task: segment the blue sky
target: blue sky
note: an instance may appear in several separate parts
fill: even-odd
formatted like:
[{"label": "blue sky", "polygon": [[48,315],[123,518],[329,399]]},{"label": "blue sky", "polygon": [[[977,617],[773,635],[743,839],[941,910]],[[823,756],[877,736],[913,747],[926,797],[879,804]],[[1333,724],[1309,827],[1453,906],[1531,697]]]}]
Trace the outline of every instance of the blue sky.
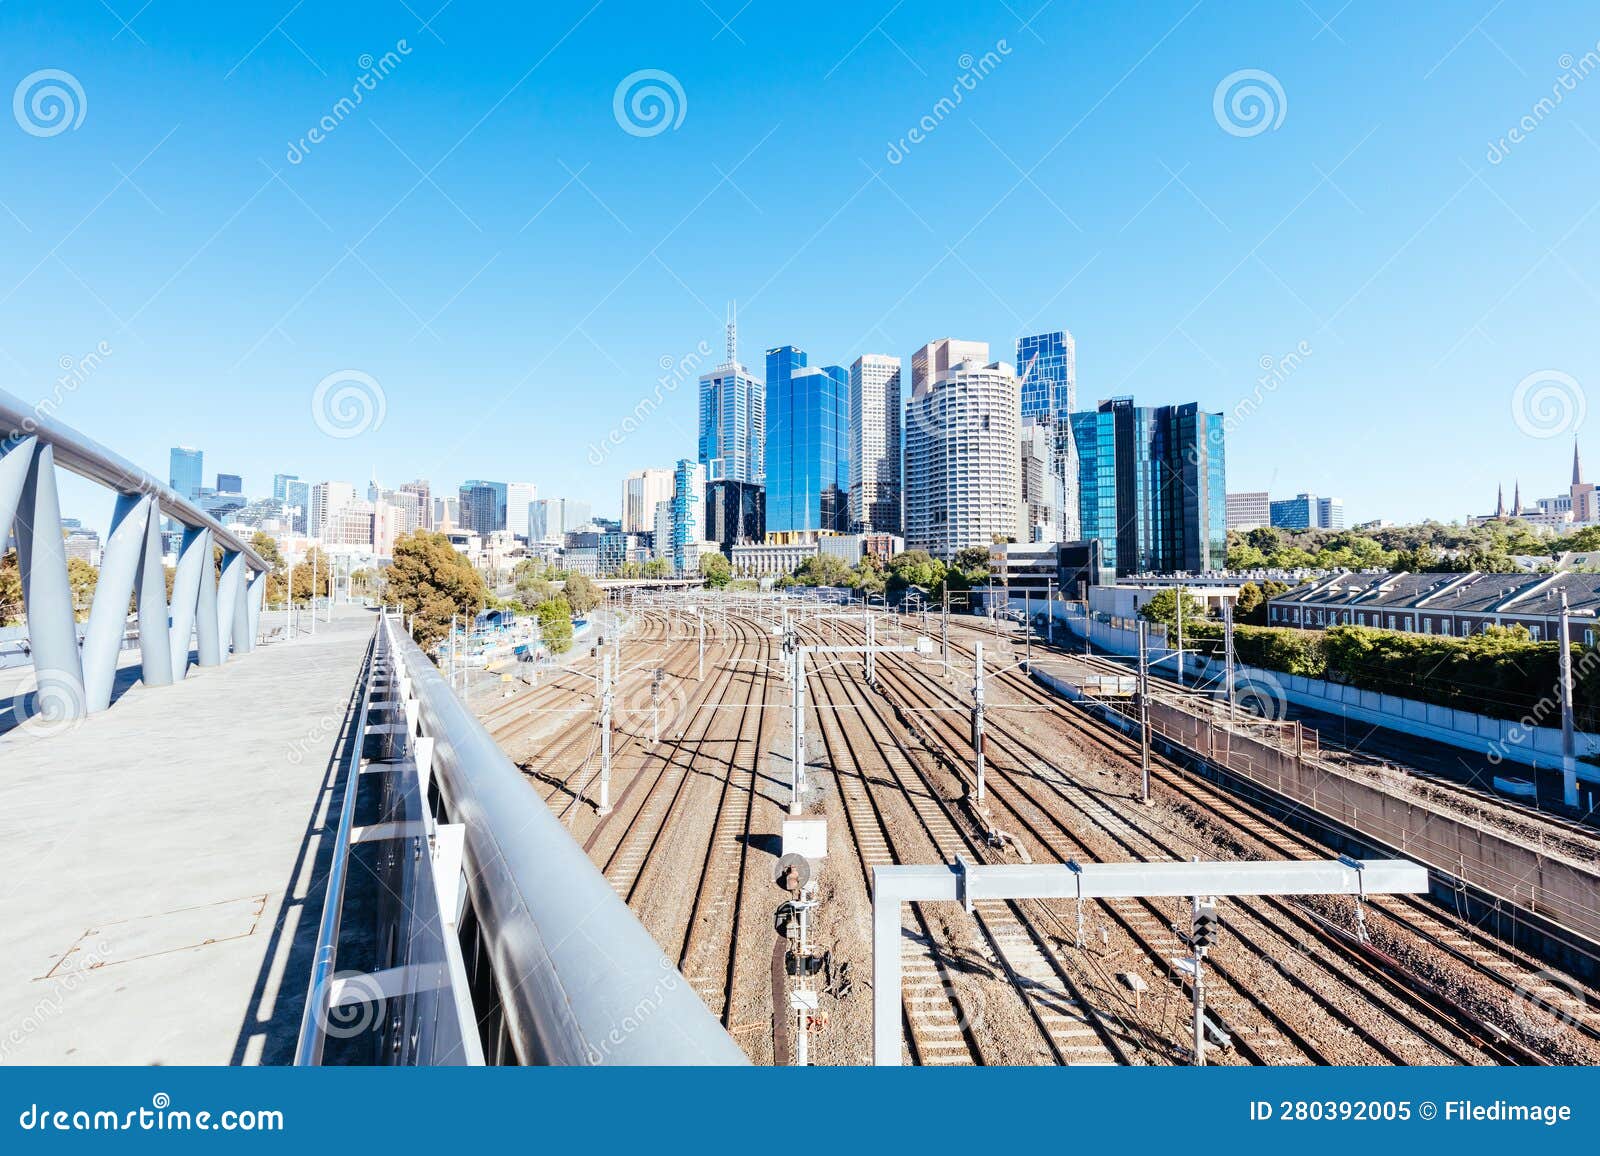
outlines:
[{"label": "blue sky", "polygon": [[[1228,4],[904,3],[781,5],[769,0],[499,4],[414,0],[324,5],[9,1],[0,6],[0,90],[47,68],[69,73],[83,94],[76,127],[0,116],[0,385],[27,400],[50,394],[64,360],[111,350],[63,400],[59,417],[162,475],[170,444],[203,446],[208,471],[240,472],[258,494],[280,469],[315,480],[516,478],[614,512],[623,473],[695,454],[695,391],[690,380],[604,456],[591,451],[654,391],[662,362],[721,344],[724,302],[739,300],[742,360],[792,341],[822,364],[911,349],[940,335],[984,340],[1006,361],[1019,334],[1066,326],[1078,336],[1080,405],[1117,394],[1246,412],[1229,432],[1229,488],[1343,495],[1353,518],[1455,518],[1485,509],[1501,479],[1536,497],[1565,485],[1577,410],[1514,414],[1513,403],[1600,385],[1600,80],[1593,5]],[[313,410],[318,383],[345,369],[365,374],[383,394],[383,422],[352,437],[328,437]],[[613,113],[619,82],[646,68],[671,74],[681,120],[651,136]],[[1270,74],[1271,128],[1218,116],[1218,84],[1241,69]],[[71,485],[65,512],[103,522],[109,499]],[[393,62],[352,110],[338,104],[387,52]],[[1260,390],[1261,366],[1302,350],[1277,388]],[[290,152],[325,115],[337,126],[291,161]],[[1527,116],[1534,128],[1491,161],[1491,147]],[[937,104],[978,71],[953,110]]]}]

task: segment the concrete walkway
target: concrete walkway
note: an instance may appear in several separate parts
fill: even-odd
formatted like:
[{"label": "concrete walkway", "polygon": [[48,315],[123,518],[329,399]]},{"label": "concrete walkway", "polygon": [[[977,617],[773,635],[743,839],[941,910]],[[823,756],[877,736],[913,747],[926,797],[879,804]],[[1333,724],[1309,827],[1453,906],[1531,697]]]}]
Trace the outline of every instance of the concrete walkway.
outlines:
[{"label": "concrete walkway", "polygon": [[110,710],[56,732],[30,724],[0,737],[0,919],[6,949],[0,953],[0,1064],[212,1064],[286,1062],[293,1055],[317,923],[340,782],[334,772],[354,710],[354,687],[376,619],[373,612],[348,609],[293,642],[272,644],[164,688],[132,687]]}]

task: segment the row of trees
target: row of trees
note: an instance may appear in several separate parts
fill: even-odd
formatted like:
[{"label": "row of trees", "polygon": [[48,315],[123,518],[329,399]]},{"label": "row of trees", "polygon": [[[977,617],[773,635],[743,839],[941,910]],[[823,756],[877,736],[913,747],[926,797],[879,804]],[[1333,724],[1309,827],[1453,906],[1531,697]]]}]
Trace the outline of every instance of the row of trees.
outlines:
[{"label": "row of trees", "polygon": [[877,594],[895,596],[913,588],[922,589],[931,598],[940,599],[946,591],[964,591],[989,582],[989,557],[987,548],[973,547],[960,550],[948,565],[921,549],[902,551],[885,562],[874,555],[866,555],[854,568],[837,556],[820,552],[809,558],[790,576],[779,579],[778,585],[847,587],[863,595]]},{"label": "row of trees", "polygon": [[1231,569],[1385,569],[1415,572],[1516,572],[1513,556],[1555,557],[1565,551],[1600,551],[1600,527],[1587,527],[1559,537],[1542,536],[1520,519],[1472,526],[1425,522],[1409,526],[1367,530],[1291,531],[1270,527],[1228,532],[1227,566]]}]

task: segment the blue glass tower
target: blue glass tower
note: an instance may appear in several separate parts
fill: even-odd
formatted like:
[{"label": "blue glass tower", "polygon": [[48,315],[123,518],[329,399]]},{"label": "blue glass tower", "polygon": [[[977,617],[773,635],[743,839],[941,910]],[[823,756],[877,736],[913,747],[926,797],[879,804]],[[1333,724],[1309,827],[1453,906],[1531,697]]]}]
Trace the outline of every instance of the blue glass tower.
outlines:
[{"label": "blue glass tower", "polygon": [[1019,338],[1017,345],[1017,370],[1021,383],[1022,417],[1025,422],[1048,423],[1054,428],[1056,468],[1064,503],[1061,529],[1065,539],[1079,537],[1077,484],[1078,452],[1073,435],[1072,415],[1076,409],[1075,341],[1070,331],[1060,330]]},{"label": "blue glass tower", "polygon": [[187,447],[174,447],[170,450],[169,473],[169,486],[179,494],[192,500],[198,497],[203,486],[203,451]]},{"label": "blue glass tower", "polygon": [[1072,414],[1069,423],[1078,451],[1079,514],[1082,538],[1100,541],[1103,563],[1119,576],[1180,571],[1196,572],[1224,568],[1226,551],[1226,496],[1223,415],[1202,412],[1196,403],[1149,408],[1135,406],[1129,397],[1103,402],[1096,411]]},{"label": "blue glass tower", "polygon": [[731,361],[700,377],[698,461],[707,468],[708,480],[729,480],[746,483],[758,482],[762,476],[765,434],[765,391],[762,383],[737,361]]},{"label": "blue glass tower", "polygon": [[819,532],[845,532],[849,530],[848,372],[841,366],[808,367],[805,352],[789,345],[767,351],[766,532],[770,534],[813,534]]}]

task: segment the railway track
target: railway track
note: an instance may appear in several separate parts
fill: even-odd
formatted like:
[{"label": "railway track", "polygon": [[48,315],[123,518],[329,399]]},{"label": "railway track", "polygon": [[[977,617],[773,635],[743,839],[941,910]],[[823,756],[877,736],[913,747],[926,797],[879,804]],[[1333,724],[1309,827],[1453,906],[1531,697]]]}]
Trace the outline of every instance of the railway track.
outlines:
[{"label": "railway track", "polygon": [[[1345,928],[1329,928],[1322,916],[1301,904],[1275,899],[1265,903],[1274,924],[1293,926],[1306,942],[1319,943],[1362,971],[1393,996],[1412,1005],[1414,1017],[1435,1016],[1494,1062],[1526,1064],[1548,1062],[1539,1046],[1548,1040],[1519,1040],[1495,1019],[1461,1005],[1404,967],[1378,966],[1358,947],[1343,940]],[[1395,922],[1400,938],[1409,936],[1470,966],[1505,991],[1537,994],[1542,988],[1583,993],[1584,989],[1568,976],[1553,982],[1550,971],[1467,926],[1453,927],[1425,901],[1414,897],[1384,897],[1368,904]],[[1187,773],[1163,759],[1152,758],[1152,778],[1197,813],[1219,820],[1227,832],[1242,833],[1250,842],[1239,847],[1246,855],[1304,858],[1327,858],[1326,848],[1233,797],[1222,788]],[[1099,725],[1021,675],[1000,675],[1002,681],[1029,704],[1047,708],[1075,737],[1124,762],[1137,758],[1137,742],[1119,731]],[[1589,1000],[1579,998],[1563,1004],[1564,1018],[1577,1034],[1594,1041],[1600,1022]]]},{"label": "railway track", "polygon": [[[1208,1005],[1217,1009],[1243,1053],[1258,1063],[1348,1063],[1349,1048],[1331,1050],[1305,1026],[1304,1009],[1313,1008],[1336,1023],[1338,1032],[1362,1042],[1371,1054],[1355,1057],[1353,1062],[1483,1062],[1482,1050],[1505,1062],[1531,1060],[1500,1042],[1459,1031],[1462,1017],[1417,997],[1370,962],[1343,947],[1332,934],[1279,900],[1255,900],[1230,903],[1230,925],[1241,946],[1271,969],[1255,979],[1242,963],[1211,957]],[[1204,847],[1175,830],[1154,831],[1149,821],[1133,822],[1103,793],[1091,792],[1054,771],[1052,759],[991,714],[989,754],[990,804],[1058,860],[1077,855],[1104,857],[1093,843],[1108,840],[1117,853],[1134,859],[1183,858]],[[1156,904],[1131,899],[1104,907],[1155,961],[1171,959],[1177,944],[1157,934],[1164,915]],[[921,671],[897,662],[888,666],[889,680],[902,686],[901,708],[915,710],[925,702],[955,699],[954,709],[965,711],[956,691]],[[920,720],[959,762],[970,755],[970,740],[948,713],[923,711]],[[1063,803],[1100,833],[1097,841],[1086,840],[1060,818]],[[1427,1046],[1427,1054],[1390,1043],[1396,1028]]]}]

